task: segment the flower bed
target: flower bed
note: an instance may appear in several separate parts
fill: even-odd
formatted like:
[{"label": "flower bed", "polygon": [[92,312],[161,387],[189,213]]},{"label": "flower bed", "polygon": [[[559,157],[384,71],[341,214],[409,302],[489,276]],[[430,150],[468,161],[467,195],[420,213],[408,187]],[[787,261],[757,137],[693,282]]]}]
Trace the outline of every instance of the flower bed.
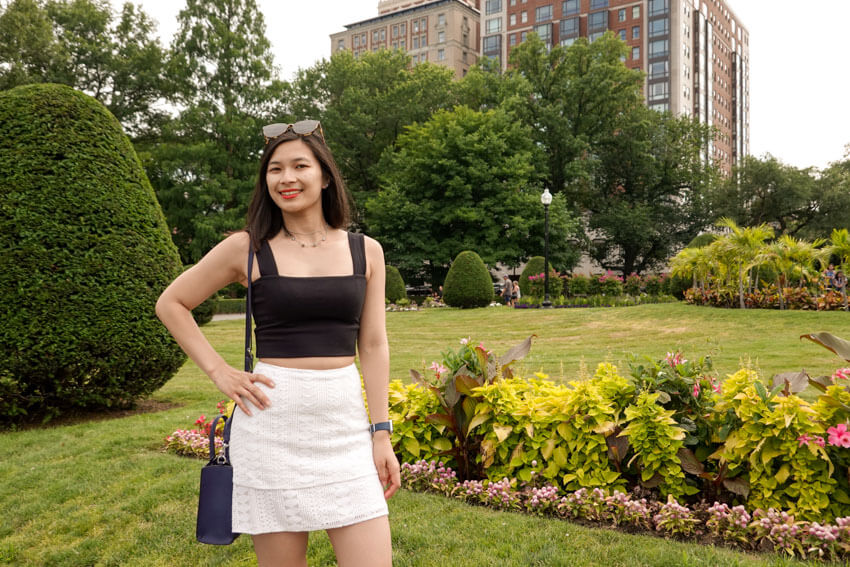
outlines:
[{"label": "flower bed", "polygon": [[456,472],[438,461],[420,461],[402,464],[402,486],[413,491],[436,493],[477,505],[535,515],[559,518],[680,539],[695,539],[704,543],[724,544],[746,550],[775,551],[798,557],[831,560],[845,559],[850,551],[850,517],[837,518],[834,523],[824,524],[798,520],[792,515],[774,509],[756,510],[751,515],[742,505],[732,506],[717,502],[710,506],[701,504],[691,507],[680,504],[672,495],[663,503],[616,490],[609,494],[599,488],[583,488],[567,494],[550,484],[506,478],[496,481],[458,481]]}]

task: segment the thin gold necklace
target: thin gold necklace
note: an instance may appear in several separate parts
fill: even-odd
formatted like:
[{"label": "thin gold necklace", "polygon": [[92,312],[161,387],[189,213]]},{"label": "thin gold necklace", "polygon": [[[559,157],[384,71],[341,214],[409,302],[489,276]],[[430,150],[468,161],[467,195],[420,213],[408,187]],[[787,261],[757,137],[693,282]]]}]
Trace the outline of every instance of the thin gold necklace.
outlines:
[{"label": "thin gold necklace", "polygon": [[[294,242],[300,245],[302,248],[307,247],[318,247],[322,242],[326,241],[327,235],[327,225],[325,225],[323,229],[315,231],[308,233],[295,233],[288,230],[284,229],[287,236]],[[315,234],[319,232],[322,232],[322,237],[318,241],[307,243],[300,241],[294,234],[306,234],[304,235]]]}]

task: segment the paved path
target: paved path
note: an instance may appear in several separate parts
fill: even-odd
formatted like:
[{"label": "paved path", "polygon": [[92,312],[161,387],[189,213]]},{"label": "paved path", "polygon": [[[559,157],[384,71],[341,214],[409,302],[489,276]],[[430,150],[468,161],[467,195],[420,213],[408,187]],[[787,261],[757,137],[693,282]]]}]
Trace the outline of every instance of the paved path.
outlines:
[{"label": "paved path", "polygon": [[213,321],[226,320],[245,319],[245,313],[229,313],[227,314],[215,314],[212,319]]}]

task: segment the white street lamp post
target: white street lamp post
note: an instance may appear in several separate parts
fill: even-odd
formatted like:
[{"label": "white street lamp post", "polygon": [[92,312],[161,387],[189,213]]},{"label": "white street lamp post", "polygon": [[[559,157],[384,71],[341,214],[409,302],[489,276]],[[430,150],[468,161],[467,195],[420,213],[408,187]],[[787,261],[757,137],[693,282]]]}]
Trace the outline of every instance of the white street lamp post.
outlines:
[{"label": "white street lamp post", "polygon": [[541,202],[544,206],[545,216],[544,241],[544,300],[542,304],[542,308],[551,308],[551,303],[549,296],[549,265],[548,261],[549,249],[549,217],[548,208],[552,201],[553,197],[547,187],[541,196]]}]

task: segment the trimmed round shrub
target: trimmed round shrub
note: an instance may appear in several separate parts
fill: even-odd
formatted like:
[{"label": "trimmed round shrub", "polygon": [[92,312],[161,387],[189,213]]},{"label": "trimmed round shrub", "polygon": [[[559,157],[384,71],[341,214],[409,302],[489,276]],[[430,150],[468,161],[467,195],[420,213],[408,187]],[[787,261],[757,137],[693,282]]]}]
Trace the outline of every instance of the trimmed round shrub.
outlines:
[{"label": "trimmed round shrub", "polygon": [[444,302],[449,306],[465,308],[476,307],[484,307],[489,305],[493,299],[494,293],[491,275],[479,255],[472,251],[462,251],[454,260],[447,274],[443,287],[443,294]]},{"label": "trimmed round shrub", "polygon": [[545,258],[542,256],[535,256],[530,258],[523,270],[519,279],[520,289],[523,296],[532,296],[531,288],[529,284],[529,276],[535,276],[544,273],[545,267]]},{"label": "trimmed round shrub", "polygon": [[0,416],[14,421],[28,415],[49,418],[72,408],[126,407],[162,386],[181,366],[186,357],[153,313],[159,294],[183,269],[162,212],[134,150],[117,120],[95,99],[62,85],[27,85],[0,93],[0,322]]},{"label": "trimmed round shrub", "polygon": [[402,299],[407,299],[406,287],[402,277],[399,271],[396,267],[390,265],[386,265],[386,279],[385,288],[386,298],[389,302],[394,303]]}]

